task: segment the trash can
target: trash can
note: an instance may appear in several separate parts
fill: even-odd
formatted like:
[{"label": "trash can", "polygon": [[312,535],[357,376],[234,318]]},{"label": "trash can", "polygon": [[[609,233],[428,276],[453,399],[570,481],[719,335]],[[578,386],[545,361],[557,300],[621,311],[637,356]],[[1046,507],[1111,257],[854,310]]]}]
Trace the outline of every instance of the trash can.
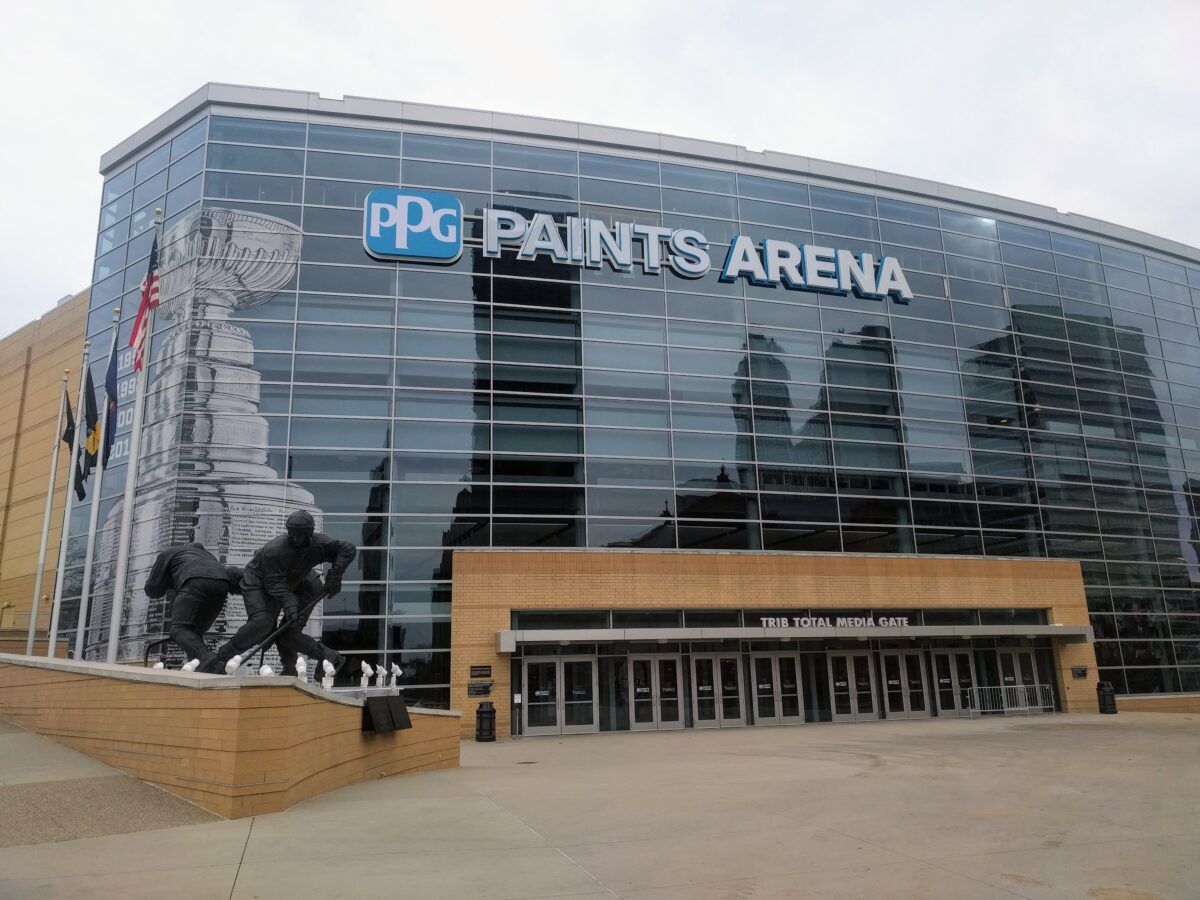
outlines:
[{"label": "trash can", "polygon": [[476,715],[476,732],[475,741],[480,742],[495,742],[495,719],[496,713],[493,703],[489,701],[483,701],[478,705]]},{"label": "trash can", "polygon": [[1116,714],[1117,712],[1115,689],[1111,682],[1101,681],[1097,685],[1097,689],[1099,712],[1103,714]]}]

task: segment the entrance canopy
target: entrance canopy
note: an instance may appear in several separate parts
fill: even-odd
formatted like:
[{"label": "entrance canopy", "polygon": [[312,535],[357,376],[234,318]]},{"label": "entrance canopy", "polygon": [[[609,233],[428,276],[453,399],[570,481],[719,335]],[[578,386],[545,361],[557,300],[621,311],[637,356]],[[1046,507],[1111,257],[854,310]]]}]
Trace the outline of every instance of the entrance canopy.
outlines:
[{"label": "entrance canopy", "polygon": [[1045,625],[1006,625],[806,628],[802,627],[650,628],[499,630],[496,647],[498,653],[514,653],[518,645],[529,643],[584,643],[704,641],[734,639],[753,640],[851,639],[868,640],[935,638],[973,638],[1050,637],[1065,643],[1091,643],[1094,639],[1092,626],[1088,625],[1049,624]]}]

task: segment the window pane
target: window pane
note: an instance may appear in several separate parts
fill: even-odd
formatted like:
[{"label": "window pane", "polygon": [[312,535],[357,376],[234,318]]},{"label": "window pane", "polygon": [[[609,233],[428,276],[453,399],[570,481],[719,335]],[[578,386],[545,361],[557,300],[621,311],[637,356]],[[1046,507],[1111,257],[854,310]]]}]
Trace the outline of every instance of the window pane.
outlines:
[{"label": "window pane", "polygon": [[205,196],[217,199],[240,199],[258,201],[296,203],[301,202],[302,182],[299,178],[291,178],[263,175],[248,175],[219,172],[208,172],[205,176]]},{"label": "window pane", "polygon": [[666,163],[661,166],[662,185],[667,186],[693,189],[730,194],[735,193],[735,175],[731,172],[699,168]]},{"label": "window pane", "polygon": [[577,157],[575,151],[496,142],[493,147],[494,157],[494,165],[498,166],[566,173],[575,173],[577,169]]},{"label": "window pane", "polygon": [[481,190],[485,191],[490,189],[491,173],[488,168],[406,160],[402,167],[402,180],[404,185],[422,185],[470,190]]},{"label": "window pane", "polygon": [[659,178],[658,161],[587,153],[580,153],[580,173],[584,175],[657,184]]},{"label": "window pane", "polygon": [[811,203],[814,208],[872,216],[876,215],[875,197],[868,195],[817,186],[812,186],[811,191]]},{"label": "window pane", "polygon": [[291,175],[301,175],[304,171],[304,151],[264,147],[252,147],[215,143],[209,143],[207,153],[207,164],[210,169],[228,169],[249,172],[273,173]]},{"label": "window pane", "polygon": [[401,136],[399,132],[316,124],[312,124],[309,128],[308,142],[309,148],[396,156],[400,154]]},{"label": "window pane", "polygon": [[383,184],[399,184],[400,172],[400,160],[346,154],[310,152],[307,158],[307,175],[321,177],[367,180]]},{"label": "window pane", "polygon": [[491,153],[491,142],[422,134],[406,133],[403,139],[404,157],[488,164]]},{"label": "window pane", "polygon": [[523,194],[535,196],[562,199],[576,199],[578,195],[578,186],[577,179],[573,177],[540,173],[497,169],[494,173],[494,182],[493,189],[497,192]]},{"label": "window pane", "polygon": [[809,190],[806,184],[738,173],[737,177],[738,191],[742,197],[786,203],[805,205],[809,204]]},{"label": "window pane", "polygon": [[877,199],[878,207],[878,214],[881,219],[890,219],[901,222],[938,228],[940,223],[938,213],[935,208],[909,202],[881,197]]},{"label": "window pane", "polygon": [[214,116],[211,120],[208,140],[292,147],[304,147],[306,127],[304,123],[260,120],[219,116]]}]

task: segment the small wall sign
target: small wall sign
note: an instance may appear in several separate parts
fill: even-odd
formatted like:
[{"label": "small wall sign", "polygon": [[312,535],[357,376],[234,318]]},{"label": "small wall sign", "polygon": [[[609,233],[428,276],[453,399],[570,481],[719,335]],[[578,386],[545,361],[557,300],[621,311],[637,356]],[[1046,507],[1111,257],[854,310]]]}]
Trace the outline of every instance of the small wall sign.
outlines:
[{"label": "small wall sign", "polygon": [[492,687],[492,681],[480,682],[469,683],[467,687],[467,695],[475,697],[486,696],[490,696]]},{"label": "small wall sign", "polygon": [[492,667],[489,665],[470,666],[470,678],[490,678],[492,674]]},{"label": "small wall sign", "polygon": [[897,628],[909,627],[909,618],[905,616],[884,617],[803,617],[796,616],[792,617],[760,617],[760,628],[847,628],[868,627]]}]

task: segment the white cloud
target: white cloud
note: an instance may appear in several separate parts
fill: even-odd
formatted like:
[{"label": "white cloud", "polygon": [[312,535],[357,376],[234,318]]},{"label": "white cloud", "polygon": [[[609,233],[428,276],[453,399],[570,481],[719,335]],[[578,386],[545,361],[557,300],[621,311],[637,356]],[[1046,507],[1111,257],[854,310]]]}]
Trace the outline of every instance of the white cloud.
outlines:
[{"label": "white cloud", "polygon": [[493,109],[654,130],[824,158],[978,188],[1104,219],[1199,246],[1200,68],[1193,45],[1200,28],[1200,5],[1188,0],[1140,5],[1117,2],[905,2],[602,4],[460,2],[452,4],[293,2],[241,3],[212,0],[203,4],[28,4],[10,14],[0,74],[8,88],[0,100],[0,169],[6,174],[0,236],[0,334],[7,333],[90,281],[100,183],[96,170],[100,154],[209,80]]}]

